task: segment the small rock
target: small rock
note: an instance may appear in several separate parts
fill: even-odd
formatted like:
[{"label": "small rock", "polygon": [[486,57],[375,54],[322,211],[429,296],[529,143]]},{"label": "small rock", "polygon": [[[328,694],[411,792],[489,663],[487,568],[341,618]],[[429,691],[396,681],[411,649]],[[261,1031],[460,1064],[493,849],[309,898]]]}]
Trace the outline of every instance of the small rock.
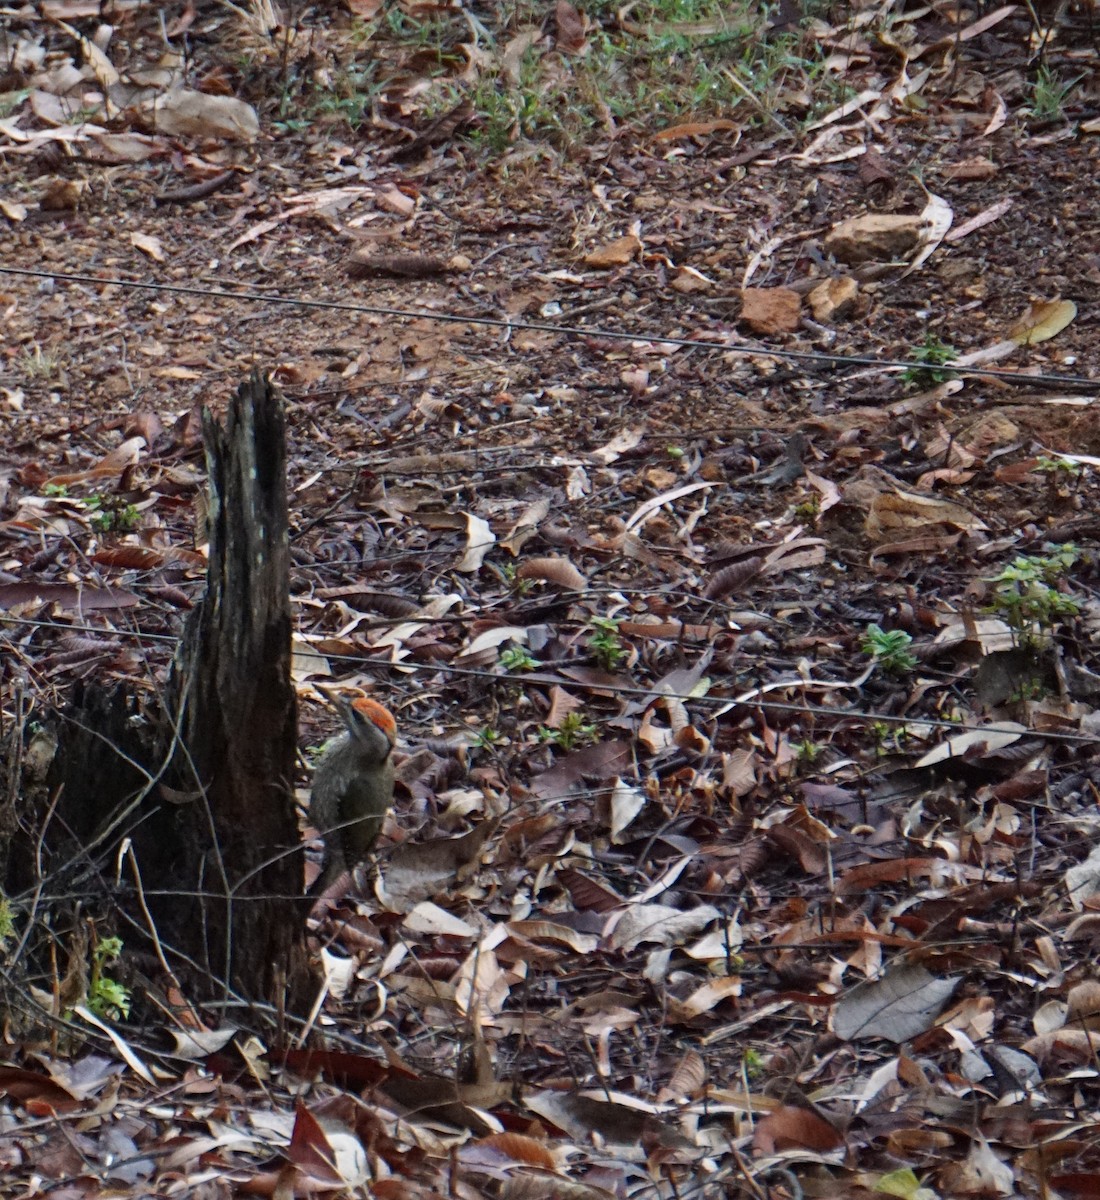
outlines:
[{"label": "small rock", "polygon": [[741,320],[745,321],[754,332],[764,334],[796,331],[799,327],[801,299],[797,292],[788,288],[750,288],[743,289]]},{"label": "small rock", "polygon": [[848,317],[854,311],[859,290],[857,282],[851,277],[845,275],[828,279],[819,284],[810,291],[807,298],[812,310],[814,319],[823,324]]},{"label": "small rock", "polygon": [[872,261],[888,261],[902,259],[918,245],[921,239],[923,221],[921,215],[871,214],[842,222],[835,226],[824,240],[824,251],[839,261],[850,264]]}]

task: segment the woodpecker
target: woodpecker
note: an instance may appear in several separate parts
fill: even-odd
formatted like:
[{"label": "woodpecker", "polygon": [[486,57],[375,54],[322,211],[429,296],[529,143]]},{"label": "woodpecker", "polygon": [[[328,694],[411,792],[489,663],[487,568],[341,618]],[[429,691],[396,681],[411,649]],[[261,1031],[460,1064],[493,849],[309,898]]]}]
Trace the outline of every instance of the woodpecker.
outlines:
[{"label": "woodpecker", "polygon": [[325,744],[314,773],[309,812],[310,820],[322,835],[325,849],[322,873],[310,890],[313,895],[321,895],[345,872],[352,871],[368,855],[392,803],[394,786],[392,752],[396,738],[395,717],[383,706],[370,698],[360,697],[351,702],[337,696],[334,702],[348,730]]}]

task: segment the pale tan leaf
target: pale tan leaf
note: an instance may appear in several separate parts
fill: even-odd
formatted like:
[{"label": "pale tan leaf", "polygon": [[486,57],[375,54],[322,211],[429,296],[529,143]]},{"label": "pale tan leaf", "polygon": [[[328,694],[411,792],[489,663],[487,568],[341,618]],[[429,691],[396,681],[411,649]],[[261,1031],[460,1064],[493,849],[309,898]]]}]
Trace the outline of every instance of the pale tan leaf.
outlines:
[{"label": "pale tan leaf", "polygon": [[1057,300],[1033,303],[1026,314],[1014,324],[1009,334],[1010,339],[1018,345],[1031,345],[1051,339],[1068,326],[1077,316],[1077,307],[1074,302],[1066,300]]},{"label": "pale tan leaf", "polygon": [[709,905],[700,905],[686,911],[659,904],[634,904],[612,917],[616,922],[609,941],[614,949],[633,950],[645,943],[654,943],[671,947],[681,945],[686,939],[700,931],[719,916],[718,910]]},{"label": "pale tan leaf", "polygon": [[551,705],[543,723],[548,729],[556,729],[561,727],[562,723],[567,716],[581,707],[581,702],[559,685],[554,685],[550,691]]},{"label": "pale tan leaf", "polygon": [[253,142],[259,136],[259,120],[252,106],[234,97],[213,95],[183,88],[179,88],[159,98],[154,105],[155,120],[158,129],[175,136],[193,136]]},{"label": "pale tan leaf", "polygon": [[487,521],[473,513],[466,513],[467,531],[467,545],[465,553],[456,570],[465,573],[476,573],[481,567],[485,556],[495,543],[496,539]]},{"label": "pale tan leaf", "polygon": [[135,232],[131,232],[130,237],[131,244],[156,262],[161,263],[167,261],[160,239],[154,236]]},{"label": "pale tan leaf", "polygon": [[613,786],[610,807],[610,832],[612,844],[621,844],[625,839],[624,832],[647,806],[647,798],[644,792],[639,788],[626,784],[621,778],[617,778]]},{"label": "pale tan leaf", "polygon": [[712,1010],[723,1001],[740,995],[742,991],[742,980],[736,976],[727,976],[707,983],[698,988],[682,1001],[669,997],[668,1001],[670,1016],[684,1022],[688,1022]]},{"label": "pale tan leaf", "polygon": [[630,234],[606,244],[590,252],[584,259],[585,265],[593,269],[607,270],[626,265],[631,262],[642,248],[642,241],[636,235]]},{"label": "pale tan leaf", "polygon": [[609,465],[614,462],[625,453],[633,449],[639,445],[644,435],[644,427],[636,426],[623,429],[604,445],[592,451],[592,457],[604,465]]},{"label": "pale tan leaf", "polygon": [[984,755],[1012,744],[1027,732],[1027,727],[1015,722],[999,721],[996,727],[989,729],[977,728],[968,730],[950,738],[936,746],[920,758],[914,766],[919,769],[965,755]]}]

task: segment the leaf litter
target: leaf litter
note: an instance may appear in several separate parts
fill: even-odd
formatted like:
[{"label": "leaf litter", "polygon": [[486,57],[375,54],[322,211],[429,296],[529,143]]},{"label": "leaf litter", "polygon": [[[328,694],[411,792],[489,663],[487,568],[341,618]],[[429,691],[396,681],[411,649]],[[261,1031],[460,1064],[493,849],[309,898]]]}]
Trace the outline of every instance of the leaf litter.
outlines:
[{"label": "leaf litter", "polygon": [[[371,687],[400,715],[400,783],[375,866],[310,931],[327,966],[309,1047],[268,1044],[171,996],[188,1050],[166,1053],[150,997],[125,1023],[45,992],[34,1001],[80,1029],[12,1052],[0,1149],[8,1179],[48,1181],[53,1194],[268,1192],[679,1194],[697,1182],[738,1194],[1095,1194],[1095,988],[1097,568],[1095,389],[1050,390],[1042,375],[1097,376],[1089,307],[1097,283],[1094,83],[1081,84],[1052,128],[1038,121],[1028,13],[911,10],[874,35],[870,11],[816,16],[798,35],[847,95],[815,99],[800,70],[735,78],[726,110],[624,102],[601,48],[680,38],[703,64],[728,25],[558,4],[552,18],[372,5],[277,22],[255,7],[192,5],[165,27],[149,5],[54,1],[12,17],[0,139],[6,265],[362,301],[395,309],[557,322],[583,331],[496,329],[5,276],[0,606],[10,670],[35,678],[44,711],[90,671],[159,687],[182,612],[201,595],[205,520],[198,415],[259,361],[287,392],[293,444],[295,679],[306,709],[305,745],[324,740],[315,679]],[[1041,32],[1049,59],[1072,72],[1097,52],[1070,5]],[[906,370],[776,361],[769,348],[910,360]],[[864,650],[872,628],[909,638],[904,670]],[[591,119],[561,99],[604,69]],[[196,74],[172,48],[186,34],[199,47]],[[365,36],[385,78],[360,77]],[[907,174],[919,146],[928,190]],[[1009,379],[965,373],[994,361]]]}]

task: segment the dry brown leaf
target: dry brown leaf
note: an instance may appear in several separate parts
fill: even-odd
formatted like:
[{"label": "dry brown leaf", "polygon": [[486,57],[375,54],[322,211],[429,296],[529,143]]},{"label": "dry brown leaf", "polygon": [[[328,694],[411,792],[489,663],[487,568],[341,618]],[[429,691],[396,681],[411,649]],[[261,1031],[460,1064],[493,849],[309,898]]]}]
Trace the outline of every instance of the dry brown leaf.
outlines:
[{"label": "dry brown leaf", "polygon": [[470,262],[458,255],[447,258],[427,254],[397,251],[388,253],[361,250],[355,252],[348,261],[346,268],[349,278],[357,280],[380,276],[393,276],[403,278],[428,278],[438,275],[468,270]]},{"label": "dry brown leaf", "polygon": [[558,0],[555,7],[556,41],[557,48],[567,54],[579,54],[585,47],[587,27],[586,18],[567,0]]},{"label": "dry brown leaf", "polygon": [[635,235],[631,234],[610,242],[591,252],[584,259],[584,264],[593,269],[608,270],[629,264],[642,248],[642,240]]},{"label": "dry brown leaf", "polygon": [[758,555],[747,558],[721,569],[712,577],[703,593],[705,599],[714,601],[721,599],[735,591],[741,592],[746,585],[761,574],[764,561],[764,557]]},{"label": "dry brown leaf", "polygon": [[760,1155],[767,1155],[794,1150],[812,1150],[823,1152],[839,1149],[845,1143],[841,1134],[813,1111],[807,1108],[785,1106],[766,1115],[756,1126],[753,1139],[753,1150]]},{"label": "dry brown leaf", "polygon": [[558,685],[554,685],[550,692],[551,705],[543,723],[547,728],[554,729],[559,728],[566,717],[581,707],[581,702]]},{"label": "dry brown leaf", "polygon": [[544,1141],[520,1134],[507,1132],[493,1135],[471,1143],[471,1147],[477,1149],[492,1149],[511,1161],[552,1171],[557,1169],[557,1161]]},{"label": "dry brown leaf", "polygon": [[696,1096],[705,1085],[707,1077],[706,1062],[696,1051],[690,1049],[685,1052],[675,1068],[668,1082],[659,1092],[657,1097],[658,1103],[666,1103],[673,1100],[690,1099]]},{"label": "dry brown leaf", "polygon": [[653,141],[669,141],[692,137],[702,137],[718,132],[730,131],[739,129],[738,123],[724,118],[705,122],[689,122],[667,128],[653,135]]},{"label": "dry brown leaf", "polygon": [[518,567],[516,573],[516,579],[536,579],[555,584],[567,590],[582,591],[587,587],[587,579],[572,563],[569,559],[561,557],[541,557],[527,560]]}]

